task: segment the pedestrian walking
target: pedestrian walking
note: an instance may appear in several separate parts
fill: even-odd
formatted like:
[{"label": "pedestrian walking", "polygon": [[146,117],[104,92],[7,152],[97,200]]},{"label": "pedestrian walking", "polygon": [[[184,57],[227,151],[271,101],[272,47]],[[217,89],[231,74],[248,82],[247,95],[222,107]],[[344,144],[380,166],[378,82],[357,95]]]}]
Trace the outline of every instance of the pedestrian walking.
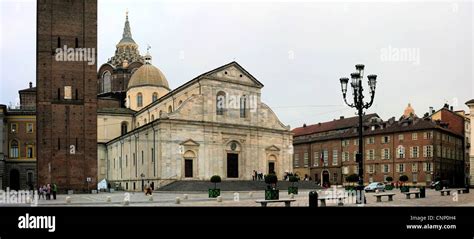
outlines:
[{"label": "pedestrian walking", "polygon": [[47,184],[46,191],[46,200],[51,200],[51,185],[49,184]]}]

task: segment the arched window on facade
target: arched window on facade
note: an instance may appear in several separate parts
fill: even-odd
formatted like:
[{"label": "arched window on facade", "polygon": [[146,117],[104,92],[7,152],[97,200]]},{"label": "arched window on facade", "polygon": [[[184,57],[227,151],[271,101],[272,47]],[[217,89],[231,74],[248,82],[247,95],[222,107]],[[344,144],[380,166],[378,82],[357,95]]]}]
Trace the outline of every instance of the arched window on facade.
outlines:
[{"label": "arched window on facade", "polygon": [[242,118],[246,118],[246,114],[247,102],[247,98],[244,94],[240,99],[240,117]]},{"label": "arched window on facade", "polygon": [[111,92],[111,73],[109,71],[105,71],[102,76],[102,81],[103,87],[102,92]]},{"label": "arched window on facade", "polygon": [[158,93],[154,92],[152,96],[152,102],[156,102],[154,101],[158,100]]},{"label": "arched window on facade", "polygon": [[151,121],[154,121],[155,120],[154,115],[151,115]]},{"label": "arched window on facade", "polygon": [[224,112],[226,108],[226,93],[222,91],[219,91],[216,96],[216,114],[219,115],[224,115]]},{"label": "arched window on facade", "polygon": [[128,123],[126,122],[122,122],[121,125],[121,135],[125,135],[128,131]]},{"label": "arched window on facade", "polygon": [[10,144],[10,158],[19,158],[19,144],[17,140],[12,140]]},{"label": "arched window on facade", "polygon": [[137,96],[137,107],[142,107],[143,105],[143,97],[142,93],[138,93]]},{"label": "arched window on facade", "polygon": [[168,108],[168,113],[171,113],[172,112],[172,108],[171,104]]},{"label": "arched window on facade", "polygon": [[178,104],[179,106],[183,103],[181,99]]}]

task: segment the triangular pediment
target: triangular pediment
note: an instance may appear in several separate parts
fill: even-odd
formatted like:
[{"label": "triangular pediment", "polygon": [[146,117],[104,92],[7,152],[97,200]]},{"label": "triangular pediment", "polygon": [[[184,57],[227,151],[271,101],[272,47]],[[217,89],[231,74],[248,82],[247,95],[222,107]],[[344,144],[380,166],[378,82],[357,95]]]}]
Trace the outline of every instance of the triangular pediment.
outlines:
[{"label": "triangular pediment", "polygon": [[227,81],[235,83],[253,86],[260,88],[264,85],[260,82],[236,62],[232,62],[209,72],[204,76],[213,79]]},{"label": "triangular pediment", "polygon": [[195,141],[191,139],[188,139],[180,143],[180,145],[187,146],[200,146],[198,145],[200,144]]},{"label": "triangular pediment", "polygon": [[277,146],[273,145],[268,147],[264,150],[269,151],[280,151],[280,150]]}]

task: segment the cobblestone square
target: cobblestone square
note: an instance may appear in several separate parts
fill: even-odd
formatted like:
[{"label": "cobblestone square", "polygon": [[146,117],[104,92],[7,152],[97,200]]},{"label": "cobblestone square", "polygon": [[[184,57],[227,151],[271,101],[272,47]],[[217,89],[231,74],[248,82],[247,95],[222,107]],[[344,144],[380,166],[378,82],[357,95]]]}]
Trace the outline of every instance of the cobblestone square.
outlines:
[{"label": "cobblestone square", "polygon": [[[221,193],[222,203],[216,199],[208,198],[207,192],[154,192],[151,197],[139,192],[121,192],[89,194],[58,195],[56,200],[50,200],[40,199],[37,206],[42,207],[55,207],[59,206],[86,207],[96,206],[101,207],[122,207],[127,206],[131,207],[135,206],[146,207],[260,207],[256,200],[264,199],[264,191],[239,191],[237,192],[225,191]],[[467,206],[474,206],[474,193],[466,193],[458,194],[454,191],[449,195],[441,196],[441,192],[430,189],[426,189],[426,198],[415,198],[413,194],[411,199],[407,199],[405,195],[398,190],[389,191],[395,194],[392,201],[388,201],[387,198],[383,198],[381,203],[376,201],[375,193],[366,193],[367,203],[364,207],[450,207]],[[309,192],[312,190],[300,190],[299,195],[294,195],[295,202],[290,205],[293,207],[307,207],[309,204]],[[355,197],[349,197],[344,200],[344,207],[359,207],[363,205],[356,205]],[[334,189],[328,189],[324,190],[317,190],[319,197],[330,195],[334,193]],[[290,197],[285,190],[280,190],[280,199],[288,199]],[[327,207],[339,207],[336,201],[326,201]],[[30,204],[0,204],[0,206],[30,206]],[[275,203],[267,205],[270,207],[283,207],[284,203]],[[336,189],[339,195],[346,192],[342,189]],[[129,203],[123,203],[129,198]],[[179,204],[175,203],[179,197]],[[70,202],[66,202],[69,196]]]}]

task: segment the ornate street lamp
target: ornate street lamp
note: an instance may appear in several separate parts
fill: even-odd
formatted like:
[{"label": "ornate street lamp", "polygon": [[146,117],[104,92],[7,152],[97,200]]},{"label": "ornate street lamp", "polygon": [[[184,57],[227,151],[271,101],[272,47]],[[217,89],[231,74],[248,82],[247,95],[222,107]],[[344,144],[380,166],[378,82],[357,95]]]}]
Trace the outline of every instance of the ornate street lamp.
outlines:
[{"label": "ornate street lamp", "polygon": [[351,85],[353,97],[353,103],[349,104],[347,100],[347,86],[349,82],[349,78],[340,78],[341,88],[343,95],[344,102],[350,107],[357,109],[359,118],[358,130],[359,144],[359,148],[358,152],[356,156],[356,160],[358,164],[358,172],[359,180],[357,190],[358,191],[357,204],[361,204],[362,202],[366,203],[364,192],[363,180],[364,175],[363,164],[363,121],[364,109],[369,109],[372,105],[374,100],[376,85],[376,75],[367,75],[370,94],[370,102],[364,102],[364,99],[362,81],[364,73],[364,65],[360,64],[356,64],[356,72],[351,74]]}]

